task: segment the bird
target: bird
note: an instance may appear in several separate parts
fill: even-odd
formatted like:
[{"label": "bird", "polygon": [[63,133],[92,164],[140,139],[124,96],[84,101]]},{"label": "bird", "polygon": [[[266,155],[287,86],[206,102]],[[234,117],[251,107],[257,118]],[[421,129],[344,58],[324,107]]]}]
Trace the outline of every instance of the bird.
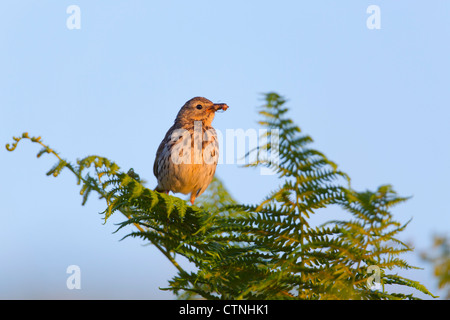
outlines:
[{"label": "bird", "polygon": [[157,185],[154,191],[163,192],[167,194],[171,191],[175,193],[190,194],[190,201],[193,206],[195,199],[203,193],[211,182],[215,173],[219,154],[219,145],[216,130],[211,126],[216,112],[220,110],[225,111],[229,108],[227,104],[223,103],[214,103],[203,97],[194,97],[186,102],[179,111],[172,125],[165,135],[157,150],[154,162],[153,170],[154,174],[157,179]]}]

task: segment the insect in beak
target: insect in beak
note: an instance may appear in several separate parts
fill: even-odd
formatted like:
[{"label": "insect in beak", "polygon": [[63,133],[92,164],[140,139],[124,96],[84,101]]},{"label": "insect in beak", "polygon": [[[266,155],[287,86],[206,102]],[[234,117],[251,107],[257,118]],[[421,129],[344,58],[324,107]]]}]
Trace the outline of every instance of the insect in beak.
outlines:
[{"label": "insect in beak", "polygon": [[212,105],[209,109],[208,107],[208,111],[215,112],[220,110],[225,111],[229,108],[227,104],[223,103],[218,103],[220,104],[216,104]]}]

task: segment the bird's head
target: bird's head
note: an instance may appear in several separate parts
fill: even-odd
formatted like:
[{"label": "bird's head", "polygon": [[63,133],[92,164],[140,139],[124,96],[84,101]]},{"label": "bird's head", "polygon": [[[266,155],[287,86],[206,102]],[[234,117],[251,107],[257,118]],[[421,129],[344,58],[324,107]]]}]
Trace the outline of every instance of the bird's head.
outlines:
[{"label": "bird's head", "polygon": [[178,122],[182,124],[193,125],[195,121],[202,121],[204,126],[211,126],[216,111],[222,110],[224,111],[228,109],[228,106],[224,103],[218,103],[216,104],[205,98],[201,97],[194,97],[185,103],[184,105],[180,110],[176,118],[175,122]]}]

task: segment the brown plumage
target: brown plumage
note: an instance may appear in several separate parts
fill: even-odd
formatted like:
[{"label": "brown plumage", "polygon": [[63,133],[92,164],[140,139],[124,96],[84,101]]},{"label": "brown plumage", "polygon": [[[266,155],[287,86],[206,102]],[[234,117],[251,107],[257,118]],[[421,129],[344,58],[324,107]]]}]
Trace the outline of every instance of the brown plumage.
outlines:
[{"label": "brown plumage", "polygon": [[212,180],[216,169],[219,152],[219,147],[215,130],[212,126],[212,122],[216,111],[229,109],[225,103],[215,104],[206,98],[200,97],[195,97],[185,103],[178,113],[173,125],[168,131],[158,148],[154,164],[153,170],[158,182],[158,184],[155,190],[161,192],[169,193],[169,191],[176,193],[190,194],[190,202],[194,204],[195,199],[204,192]]}]

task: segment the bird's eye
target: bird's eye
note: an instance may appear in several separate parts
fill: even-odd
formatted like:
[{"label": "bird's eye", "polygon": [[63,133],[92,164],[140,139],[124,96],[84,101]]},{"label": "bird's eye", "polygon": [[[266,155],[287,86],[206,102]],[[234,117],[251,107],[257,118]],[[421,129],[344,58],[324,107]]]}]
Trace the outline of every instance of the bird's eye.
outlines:
[{"label": "bird's eye", "polygon": [[203,109],[202,108],[202,104],[201,106],[200,104],[195,107],[199,110]]}]

